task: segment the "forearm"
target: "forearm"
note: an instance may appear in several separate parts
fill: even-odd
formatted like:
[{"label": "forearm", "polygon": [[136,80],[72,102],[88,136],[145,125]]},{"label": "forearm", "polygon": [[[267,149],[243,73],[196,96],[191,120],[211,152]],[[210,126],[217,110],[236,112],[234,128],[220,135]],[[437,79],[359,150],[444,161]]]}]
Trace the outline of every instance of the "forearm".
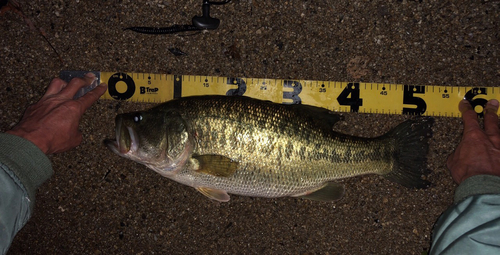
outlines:
[{"label": "forearm", "polygon": [[29,219],[31,215],[32,201],[29,199],[28,194],[19,180],[6,166],[0,163],[0,192],[1,196],[0,209],[0,254],[6,254],[11,242],[15,235],[26,223]]},{"label": "forearm", "polygon": [[464,200],[468,197],[477,195],[488,194],[500,194],[500,177],[491,175],[477,175],[471,177],[467,179],[458,186],[455,192],[454,203],[457,204]]},{"label": "forearm", "polygon": [[19,137],[7,134],[0,134],[0,239],[0,254],[4,254],[7,250],[16,233],[23,227],[30,217],[34,203],[36,189],[53,174],[50,162],[46,156],[35,145],[28,141]]},{"label": "forearm", "polygon": [[0,133],[0,162],[13,172],[15,176],[19,179],[22,184],[27,191],[30,199],[34,202],[35,198],[36,189],[52,175],[53,173],[50,160],[45,155],[38,147],[29,141],[20,137],[10,134]]},{"label": "forearm", "polygon": [[434,228],[431,254],[479,254],[476,252],[481,252],[481,254],[500,254],[500,211],[500,177],[487,175],[480,175],[467,178],[457,189],[455,193],[455,204],[446,211],[439,219]]}]

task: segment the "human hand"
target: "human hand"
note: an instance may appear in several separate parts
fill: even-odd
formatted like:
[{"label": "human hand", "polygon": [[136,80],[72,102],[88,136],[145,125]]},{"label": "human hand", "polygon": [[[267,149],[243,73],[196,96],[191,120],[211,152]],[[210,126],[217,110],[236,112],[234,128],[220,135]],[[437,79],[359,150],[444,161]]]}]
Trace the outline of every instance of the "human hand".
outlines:
[{"label": "human hand", "polygon": [[464,125],[462,140],[454,152],[448,158],[447,165],[455,182],[459,184],[469,177],[476,175],[491,175],[500,176],[500,133],[497,113],[499,106],[499,102],[493,98],[486,105],[484,111],[484,130],[482,130],[479,124],[476,113],[470,104],[467,100],[462,100],[459,105],[459,109],[462,114]]},{"label": "human hand", "polygon": [[79,89],[90,85],[95,79],[94,73],[87,73],[84,78],[74,78],[68,83],[58,78],[53,79],[43,97],[36,103],[28,107],[19,123],[15,125],[12,129],[6,132],[15,135],[22,137],[32,142],[46,154],[50,154],[62,152],[72,149],[81,143],[82,139],[82,135],[78,128],[79,122],[83,114],[106,90],[107,86],[103,83],[83,96],[75,100],[73,98]]}]

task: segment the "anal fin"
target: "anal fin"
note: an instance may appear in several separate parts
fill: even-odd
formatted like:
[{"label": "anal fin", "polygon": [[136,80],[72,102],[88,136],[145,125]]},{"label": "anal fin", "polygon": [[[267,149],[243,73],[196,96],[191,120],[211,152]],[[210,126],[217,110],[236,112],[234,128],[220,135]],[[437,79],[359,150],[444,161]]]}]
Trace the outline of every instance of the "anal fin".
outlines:
[{"label": "anal fin", "polygon": [[311,200],[317,201],[321,201],[326,202],[338,200],[343,196],[345,190],[343,185],[333,182],[329,182],[325,184],[325,185],[318,189],[307,193],[303,195],[298,195],[298,197]]},{"label": "anal fin", "polygon": [[230,198],[227,192],[223,190],[216,189],[205,187],[199,187],[195,189],[197,190],[208,198],[216,200],[220,202],[227,202],[231,199]]}]

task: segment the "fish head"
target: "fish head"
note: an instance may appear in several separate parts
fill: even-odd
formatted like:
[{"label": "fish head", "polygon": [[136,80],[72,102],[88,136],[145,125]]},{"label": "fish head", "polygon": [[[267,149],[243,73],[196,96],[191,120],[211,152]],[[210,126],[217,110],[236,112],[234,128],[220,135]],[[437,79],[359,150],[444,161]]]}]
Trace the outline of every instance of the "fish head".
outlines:
[{"label": "fish head", "polygon": [[189,134],[187,125],[181,115],[173,111],[158,111],[154,109],[147,111],[127,113],[118,115],[115,120],[116,130],[116,140],[109,139],[105,141],[106,146],[112,151],[121,156],[143,164],[163,175],[167,176],[179,170],[186,162],[193,150],[193,143],[192,138]]}]

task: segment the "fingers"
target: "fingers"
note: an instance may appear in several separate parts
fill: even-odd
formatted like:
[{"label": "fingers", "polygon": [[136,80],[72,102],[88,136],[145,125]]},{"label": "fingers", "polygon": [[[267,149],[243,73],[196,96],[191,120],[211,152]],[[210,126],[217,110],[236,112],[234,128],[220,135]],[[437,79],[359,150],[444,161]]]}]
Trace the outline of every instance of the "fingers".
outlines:
[{"label": "fingers", "polygon": [[47,89],[47,90],[42,98],[44,98],[58,93],[64,88],[67,86],[67,83],[59,78],[54,78],[50,83]]},{"label": "fingers", "polygon": [[459,104],[459,109],[462,114],[462,116],[464,124],[464,135],[472,130],[480,128],[477,116],[477,114],[468,101],[464,99]]},{"label": "fingers", "polygon": [[[58,78],[53,79],[48,88],[44,96],[45,97],[56,95],[64,99],[69,100],[73,100],[74,95],[82,88],[89,86],[95,81],[96,77],[92,72],[88,72],[83,78],[74,78],[68,83]],[[87,109],[104,94],[107,88],[107,85],[103,83],[76,100],[76,101],[80,103],[80,115]]]},{"label": "fingers", "polygon": [[497,112],[499,107],[499,102],[495,99],[491,99],[486,105],[484,111],[484,126],[486,134],[490,137],[490,139],[496,146],[500,146],[500,132],[498,122],[498,116]]},{"label": "fingers", "polygon": [[74,78],[70,81],[66,87],[62,89],[60,94],[65,98],[70,99],[72,99],[75,94],[82,88],[91,85],[92,83],[96,78],[96,77],[92,72],[88,72],[83,78]]},{"label": "fingers", "polygon": [[[497,112],[499,108],[499,102],[495,99],[491,99],[486,105],[484,109],[484,132],[489,138],[495,147],[500,147],[500,129],[498,123],[498,117]],[[464,125],[464,136],[468,134],[472,131],[480,129],[480,128],[476,112],[474,110],[470,104],[467,100],[462,100],[459,105],[459,109],[462,114]]]},{"label": "fingers", "polygon": [[83,96],[77,99],[77,101],[81,103],[82,107],[82,113],[87,109],[104,94],[108,86],[104,83],[102,83],[94,89],[87,93]]}]

